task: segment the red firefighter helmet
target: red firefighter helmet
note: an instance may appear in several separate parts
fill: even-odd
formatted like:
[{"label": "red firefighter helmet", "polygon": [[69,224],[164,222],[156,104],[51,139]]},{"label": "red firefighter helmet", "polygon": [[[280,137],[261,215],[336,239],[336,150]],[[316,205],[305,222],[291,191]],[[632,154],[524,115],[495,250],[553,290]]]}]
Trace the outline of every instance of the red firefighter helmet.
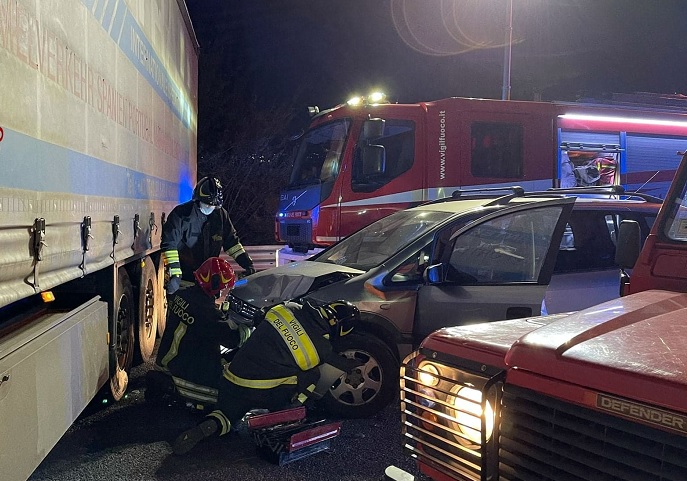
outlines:
[{"label": "red firefighter helmet", "polygon": [[236,278],[234,271],[228,261],[219,257],[212,257],[204,261],[202,265],[194,272],[194,276],[199,286],[211,297],[216,297],[224,290],[233,288]]}]

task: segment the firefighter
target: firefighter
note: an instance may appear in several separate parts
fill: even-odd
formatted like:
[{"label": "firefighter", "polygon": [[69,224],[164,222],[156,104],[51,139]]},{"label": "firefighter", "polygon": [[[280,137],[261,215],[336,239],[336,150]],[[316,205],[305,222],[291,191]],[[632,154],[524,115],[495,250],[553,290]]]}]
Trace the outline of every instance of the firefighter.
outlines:
[{"label": "firefighter", "polygon": [[364,364],[358,360],[344,357],[334,351],[331,343],[339,337],[349,334],[361,316],[357,307],[346,301],[337,301],[324,305],[317,305],[310,301],[283,303],[270,309],[232,361],[224,367],[219,389],[218,403],[215,410],[208,414],[200,424],[184,432],[176,440],[173,448],[174,454],[185,454],[204,438],[227,434],[233,426],[252,409],[264,409],[275,411],[304,404],[314,390],[319,379],[319,365],[327,363],[345,372],[350,372]]},{"label": "firefighter", "polygon": [[243,247],[227,211],[222,206],[223,201],[222,186],[217,177],[209,176],[201,179],[194,188],[192,200],[177,206],[172,210],[163,226],[161,244],[164,260],[169,270],[170,279],[167,284],[167,292],[170,296],[178,289],[182,281],[194,282],[193,273],[207,258],[219,256],[222,249],[242,267],[246,276],[255,272],[252,260]]},{"label": "firefighter", "polygon": [[225,317],[221,309],[217,307],[216,299],[234,286],[235,278],[234,271],[227,260],[217,257],[213,257],[206,260],[194,273],[196,283],[179,289],[168,301],[167,326],[161,339],[155,363],[154,369],[147,373],[146,399],[154,399],[166,393],[173,393],[190,402],[200,410],[217,403],[217,392],[222,370],[222,359],[220,345],[230,350],[243,344],[250,334],[251,328],[245,324],[238,325]]}]

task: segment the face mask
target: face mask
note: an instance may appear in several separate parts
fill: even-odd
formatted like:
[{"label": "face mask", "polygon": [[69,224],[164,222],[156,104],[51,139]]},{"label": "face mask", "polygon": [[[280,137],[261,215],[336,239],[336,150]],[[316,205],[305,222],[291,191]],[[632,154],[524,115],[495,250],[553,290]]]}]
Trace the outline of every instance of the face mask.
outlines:
[{"label": "face mask", "polygon": [[205,204],[201,202],[199,206],[201,212],[205,215],[210,215],[215,209],[215,207],[210,205]]}]

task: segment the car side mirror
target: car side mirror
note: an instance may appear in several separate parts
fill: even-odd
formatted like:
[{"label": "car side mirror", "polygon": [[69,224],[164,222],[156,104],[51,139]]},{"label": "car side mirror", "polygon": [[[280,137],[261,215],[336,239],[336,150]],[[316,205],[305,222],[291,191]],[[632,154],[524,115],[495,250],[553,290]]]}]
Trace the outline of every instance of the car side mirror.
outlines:
[{"label": "car side mirror", "polygon": [[620,223],[615,256],[615,263],[622,269],[629,269],[633,268],[639,256],[641,248],[641,230],[638,222],[631,220],[624,220]]},{"label": "car side mirror", "polygon": [[435,264],[426,268],[423,274],[423,277],[426,283],[435,285],[436,284],[442,284],[445,280],[446,273],[445,269],[444,264]]}]

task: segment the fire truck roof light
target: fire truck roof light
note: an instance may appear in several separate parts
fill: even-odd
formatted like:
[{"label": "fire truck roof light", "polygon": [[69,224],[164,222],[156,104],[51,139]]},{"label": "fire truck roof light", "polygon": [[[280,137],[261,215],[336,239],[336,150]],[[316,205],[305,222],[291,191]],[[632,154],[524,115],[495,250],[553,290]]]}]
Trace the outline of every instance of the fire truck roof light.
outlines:
[{"label": "fire truck roof light", "polygon": [[370,103],[374,103],[372,104],[380,103],[384,102],[386,100],[386,96],[384,93],[380,92],[372,92],[368,97],[369,104]]},{"label": "fire truck roof light", "polygon": [[564,114],[559,116],[561,119],[582,120],[587,120],[605,122],[619,122],[636,124],[668,126],[687,127],[687,121],[675,121],[655,119],[647,119],[628,117],[599,116],[595,115],[575,114]]},{"label": "fire truck roof light", "polygon": [[385,93],[378,91],[370,93],[367,97],[361,96],[356,96],[352,97],[346,102],[348,106],[354,107],[362,105],[370,105],[374,104],[387,103],[387,98]]},{"label": "fire truck roof light", "polygon": [[347,104],[350,106],[358,106],[362,104],[363,102],[363,98],[359,96],[354,96],[347,101]]}]

